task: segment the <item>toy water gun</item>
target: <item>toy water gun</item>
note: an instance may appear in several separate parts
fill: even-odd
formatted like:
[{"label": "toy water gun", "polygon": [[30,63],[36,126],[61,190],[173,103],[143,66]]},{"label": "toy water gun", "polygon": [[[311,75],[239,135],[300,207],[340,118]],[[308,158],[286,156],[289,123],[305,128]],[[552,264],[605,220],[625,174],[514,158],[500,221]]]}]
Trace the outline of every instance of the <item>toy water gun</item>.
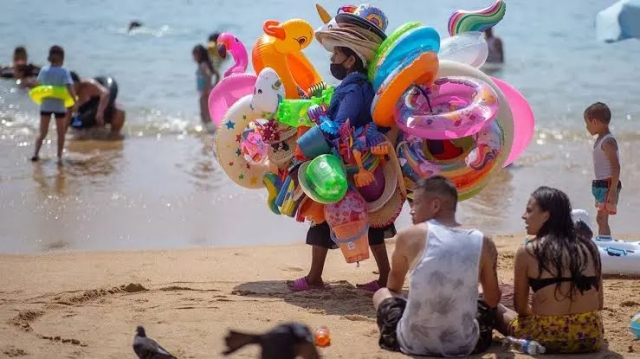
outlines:
[{"label": "toy water gun", "polygon": [[309,99],[283,99],[280,103],[277,110],[275,118],[281,123],[293,127],[297,127],[304,126],[311,127],[315,125],[315,123],[309,119],[307,112],[312,105],[320,105],[324,104],[328,106],[334,93],[334,87],[327,87],[321,91],[320,96],[312,97]]}]

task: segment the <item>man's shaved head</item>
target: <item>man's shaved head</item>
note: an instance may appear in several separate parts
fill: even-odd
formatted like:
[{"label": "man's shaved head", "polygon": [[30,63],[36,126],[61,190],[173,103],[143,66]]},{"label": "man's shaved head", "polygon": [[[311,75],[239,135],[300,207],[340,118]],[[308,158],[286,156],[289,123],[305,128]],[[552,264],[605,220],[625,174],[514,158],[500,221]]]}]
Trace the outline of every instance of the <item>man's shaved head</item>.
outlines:
[{"label": "man's shaved head", "polygon": [[455,212],[457,208],[458,197],[458,193],[454,183],[447,178],[439,175],[435,175],[427,178],[420,179],[414,186],[414,201],[413,208],[411,212],[414,224],[421,223],[431,219],[435,219],[444,212]]}]

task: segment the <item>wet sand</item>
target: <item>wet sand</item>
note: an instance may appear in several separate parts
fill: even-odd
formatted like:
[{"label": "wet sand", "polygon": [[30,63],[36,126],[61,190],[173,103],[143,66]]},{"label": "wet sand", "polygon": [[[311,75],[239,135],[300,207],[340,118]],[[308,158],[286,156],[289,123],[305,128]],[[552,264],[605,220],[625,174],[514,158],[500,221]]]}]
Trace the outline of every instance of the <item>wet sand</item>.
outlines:
[{"label": "wet sand", "polygon": [[[28,161],[32,150],[32,133],[27,133],[0,142],[0,218],[4,218],[0,232],[0,252],[27,253],[68,250],[166,249],[199,246],[225,246],[299,243],[303,240],[307,226],[288,218],[276,216],[268,210],[265,190],[246,190],[238,187],[228,179],[212,157],[212,136],[198,134],[143,136],[128,132],[128,138],[120,142],[69,140],[64,167],[57,167],[55,159],[55,140],[44,144],[41,162],[34,164]],[[590,172],[584,169],[590,158],[589,143],[570,141],[564,144],[562,134],[539,133],[537,139],[515,165],[497,174],[490,185],[476,197],[461,203],[459,217],[464,223],[478,227],[490,234],[506,234],[520,232],[523,227],[521,216],[531,191],[541,185],[557,186],[569,193],[575,208],[585,208],[595,217],[590,188]],[[635,142],[622,142],[621,152],[624,156],[622,181],[624,185],[618,215],[612,218],[612,229],[621,238],[628,238],[628,233],[636,233],[635,220],[640,213],[640,197],[632,194],[640,192],[640,182],[632,181],[633,173],[640,173],[640,165],[627,160],[640,153]],[[407,207],[396,223],[400,228],[410,223]],[[558,148],[552,155],[547,152],[550,146]]]},{"label": "wet sand", "polygon": [[[377,328],[370,295],[354,288],[354,284],[368,281],[376,276],[374,259],[362,262],[360,268],[345,263],[339,251],[333,251],[329,257],[324,278],[333,286],[332,290],[292,293],[285,288],[285,281],[305,275],[310,257],[309,247],[302,245],[287,245],[249,248],[195,249],[160,251],[112,251],[22,255],[0,255],[0,339],[0,357],[50,358],[122,358],[134,356],[131,346],[136,325],[145,325],[149,336],[159,341],[166,349],[181,358],[220,358],[226,329],[263,331],[282,321],[301,321],[314,328],[325,324],[331,330],[332,346],[321,350],[323,358],[400,358],[404,356],[379,350],[377,343]],[[640,310],[640,281],[622,278],[606,279],[604,317],[609,348],[598,355],[572,356],[578,358],[630,358],[640,351],[640,341],[633,339],[628,327],[631,316]],[[501,283],[512,283],[513,255],[522,235],[496,237],[500,253],[499,269]],[[484,358],[512,358],[520,356],[502,352],[497,343]],[[249,347],[234,356],[240,358],[255,358],[257,350]]]}]

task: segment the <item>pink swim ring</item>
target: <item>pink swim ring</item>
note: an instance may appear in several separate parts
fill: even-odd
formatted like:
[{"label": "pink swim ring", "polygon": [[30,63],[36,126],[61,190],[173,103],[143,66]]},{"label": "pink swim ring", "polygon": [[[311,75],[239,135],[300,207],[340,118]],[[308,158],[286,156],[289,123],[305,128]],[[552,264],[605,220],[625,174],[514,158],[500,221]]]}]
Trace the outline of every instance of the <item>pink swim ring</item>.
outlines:
[{"label": "pink swim ring", "polygon": [[[423,138],[434,139],[455,139],[473,135],[481,130],[487,122],[492,121],[496,118],[499,109],[498,96],[491,86],[484,81],[470,77],[456,76],[438,78],[432,87],[426,90],[418,86],[413,86],[399,99],[395,113],[395,120],[399,128],[405,133]],[[416,103],[416,98],[426,100],[427,103]]]}]

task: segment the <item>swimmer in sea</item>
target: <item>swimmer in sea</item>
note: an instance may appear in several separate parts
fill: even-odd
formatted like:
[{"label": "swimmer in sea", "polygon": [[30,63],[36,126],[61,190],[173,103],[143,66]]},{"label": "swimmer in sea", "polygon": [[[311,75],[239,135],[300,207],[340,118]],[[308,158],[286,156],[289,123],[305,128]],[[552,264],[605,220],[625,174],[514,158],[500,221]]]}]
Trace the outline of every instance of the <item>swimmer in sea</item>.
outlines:
[{"label": "swimmer in sea", "polygon": [[142,27],[143,25],[141,22],[137,21],[134,20],[129,23],[128,30],[129,33],[133,30],[137,28]]},{"label": "swimmer in sea", "polygon": [[71,123],[72,128],[80,129],[102,127],[106,124],[110,124],[110,139],[122,139],[121,133],[126,117],[126,113],[115,100],[118,91],[112,91],[99,82],[100,78],[95,79],[87,78],[80,78],[75,72],[71,72],[71,76],[74,82],[74,86],[78,97],[78,111]]},{"label": "swimmer in sea", "polygon": [[28,55],[25,47],[19,46],[14,49],[13,60],[11,65],[4,66],[0,66],[0,77],[4,78],[17,80],[19,86],[29,88],[36,86],[36,77],[40,71],[40,67],[30,63],[28,63]]},{"label": "swimmer in sea", "polygon": [[489,53],[486,62],[493,64],[504,64],[504,52],[502,40],[498,37],[493,35],[492,28],[488,28],[485,32],[485,40],[488,46]]},{"label": "swimmer in sea", "polygon": [[208,39],[207,48],[210,60],[213,68],[213,72],[212,74],[215,79],[212,84],[213,87],[219,82],[221,77],[219,71],[225,59],[221,57],[218,51],[217,42],[218,36],[219,38],[220,33],[216,32],[210,35]]}]

